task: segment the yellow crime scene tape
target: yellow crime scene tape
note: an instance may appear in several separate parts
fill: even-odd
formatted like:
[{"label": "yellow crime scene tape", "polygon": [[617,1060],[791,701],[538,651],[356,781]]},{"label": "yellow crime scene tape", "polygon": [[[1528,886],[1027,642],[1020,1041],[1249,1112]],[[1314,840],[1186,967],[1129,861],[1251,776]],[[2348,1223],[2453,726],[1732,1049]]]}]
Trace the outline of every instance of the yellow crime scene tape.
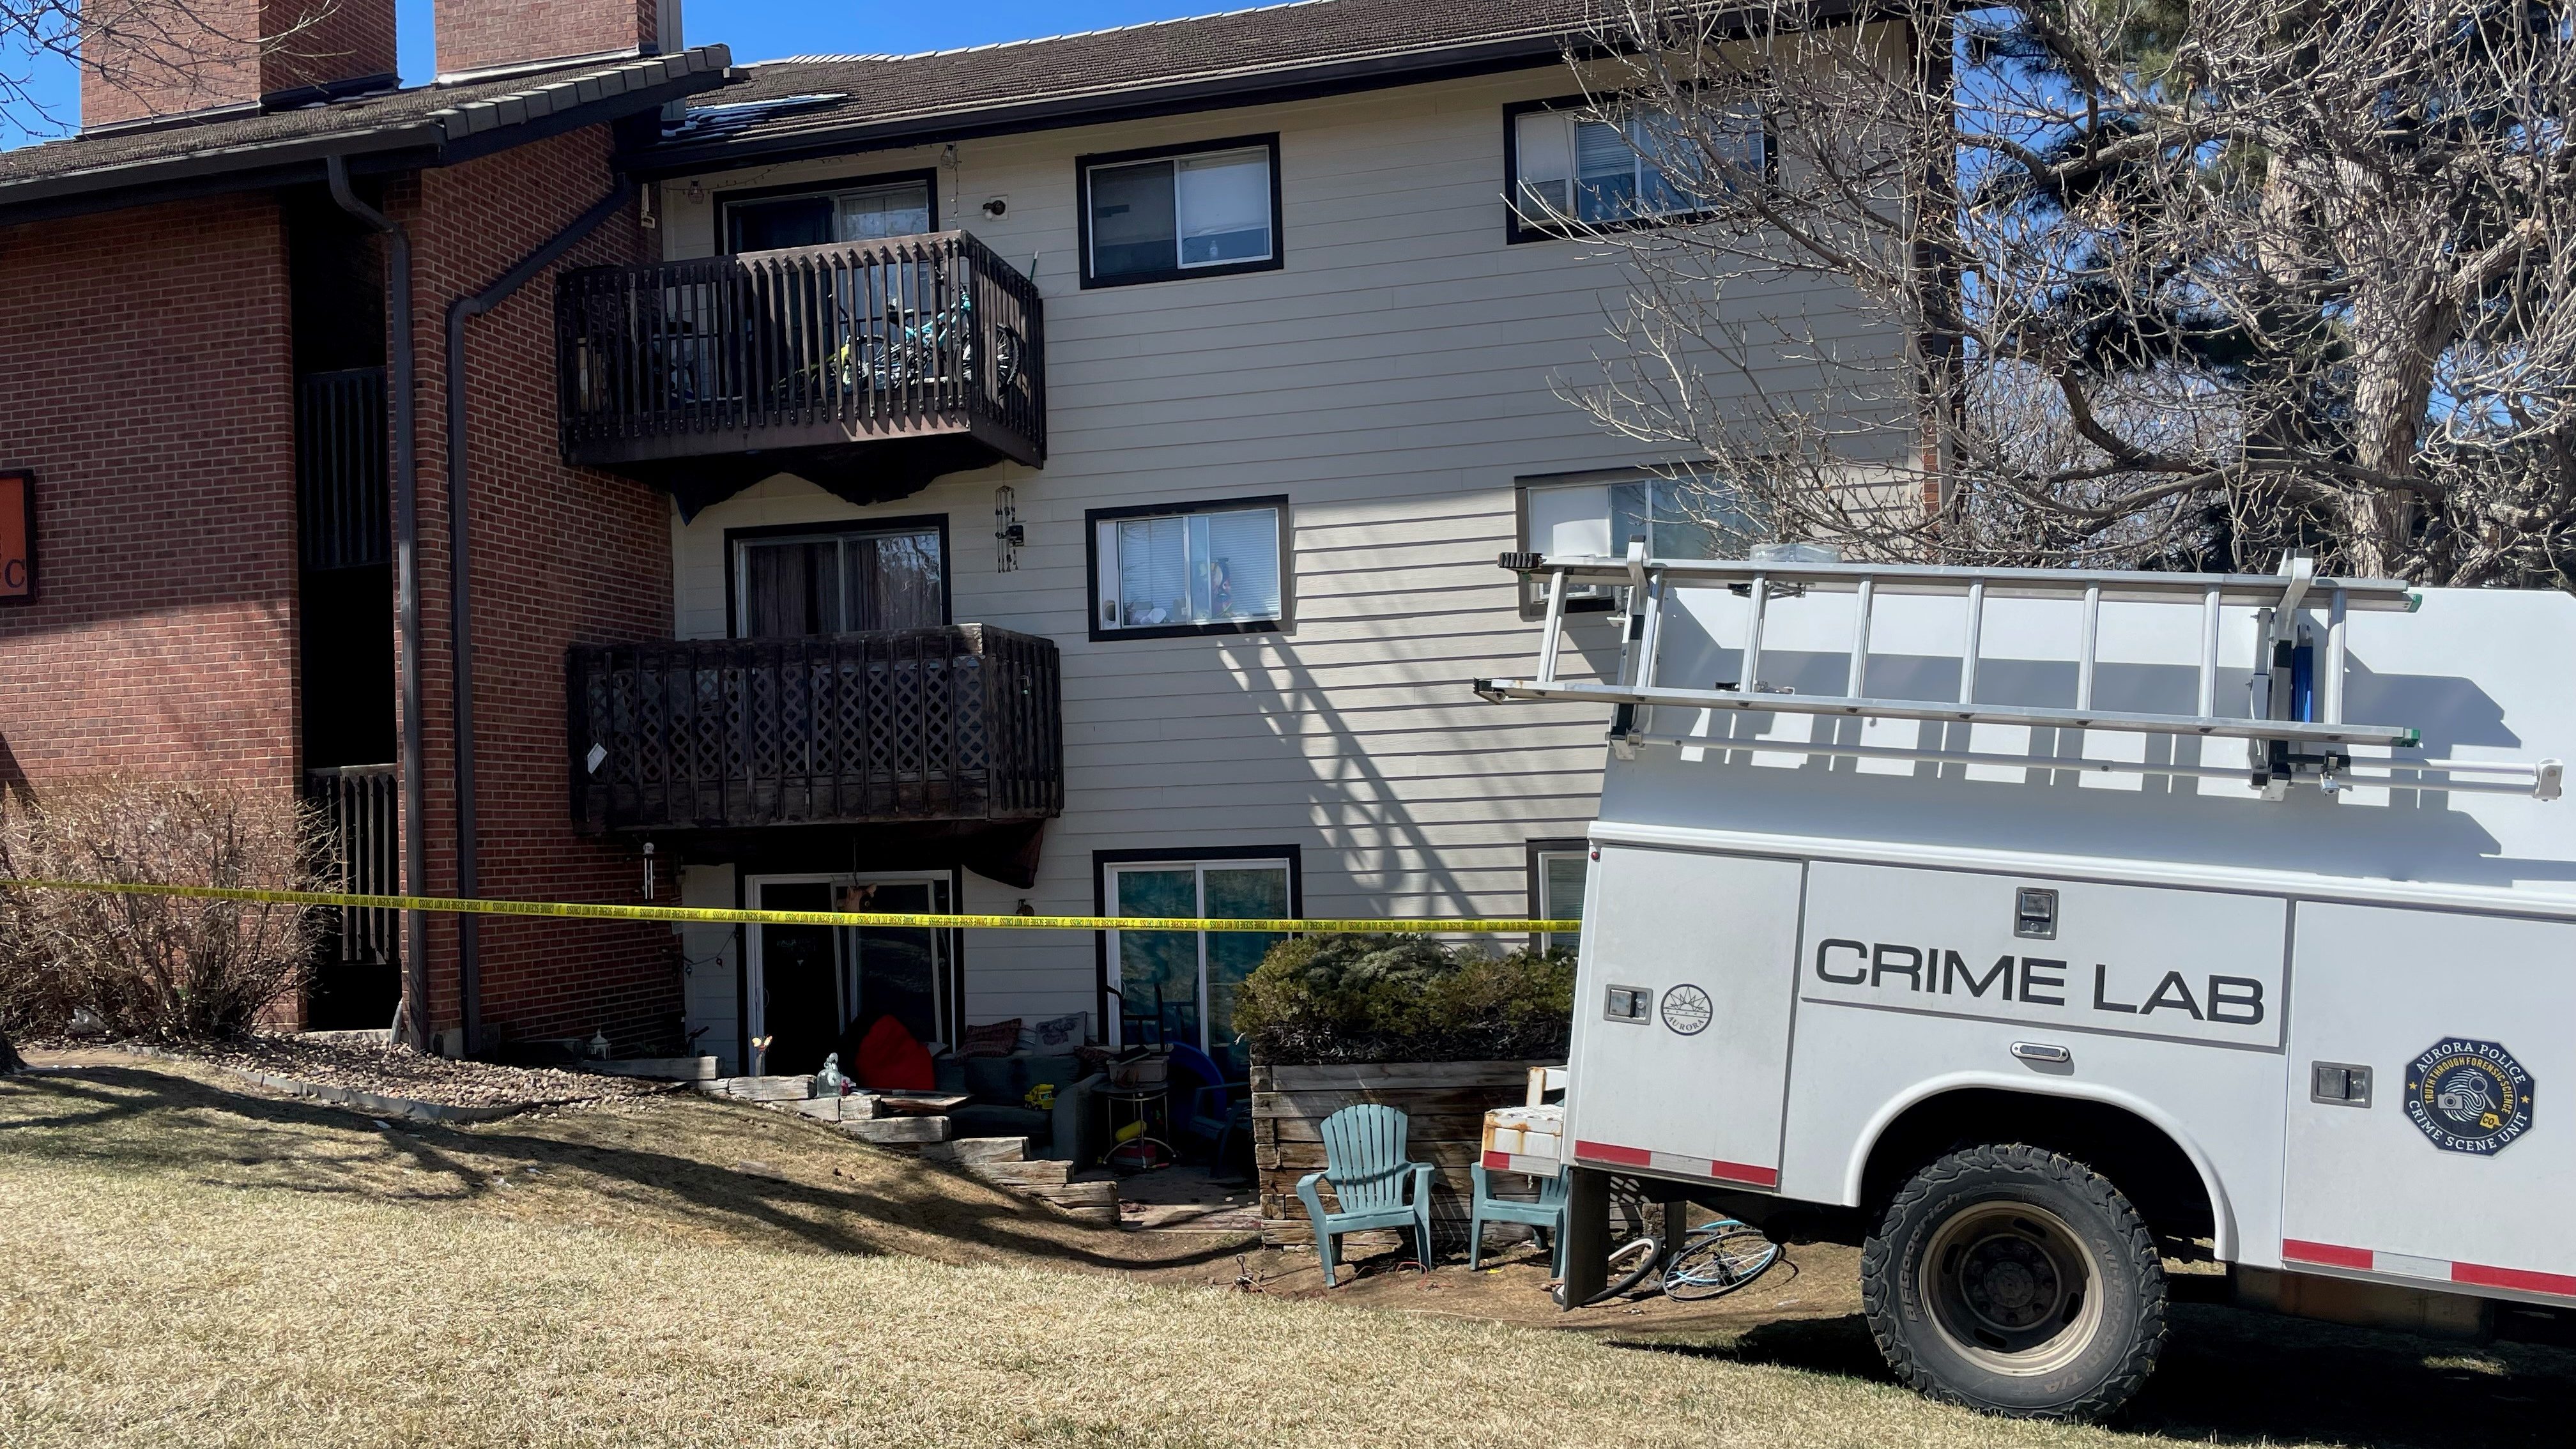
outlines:
[{"label": "yellow crime scene tape", "polygon": [[1571,933],[1579,930],[1579,921],[1528,919],[1275,919],[996,915],[954,915],[711,908],[378,895],[141,883],[0,878],[0,886],[277,904],[412,910],[441,913],[718,924],[755,924],[956,929],[1191,931],[1283,933],[1417,933],[1426,934]]}]

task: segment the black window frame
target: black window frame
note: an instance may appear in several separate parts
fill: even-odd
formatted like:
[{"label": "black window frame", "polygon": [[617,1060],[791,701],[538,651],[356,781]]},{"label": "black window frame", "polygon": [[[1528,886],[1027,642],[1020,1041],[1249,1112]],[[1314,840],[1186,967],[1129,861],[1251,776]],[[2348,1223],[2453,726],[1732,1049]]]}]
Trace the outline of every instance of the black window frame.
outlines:
[{"label": "black window frame", "polygon": [[[1086,618],[1089,639],[1094,642],[1290,632],[1295,610],[1294,557],[1294,522],[1288,494],[1127,505],[1086,510],[1084,517]],[[1276,509],[1280,608],[1277,619],[1103,628],[1100,622],[1099,525],[1103,522],[1142,517],[1184,517],[1195,514],[1265,508]]]},{"label": "black window frame", "polygon": [[[1279,132],[1111,152],[1078,155],[1074,160],[1080,284],[1082,290],[1152,284],[1187,279],[1229,276],[1283,269],[1285,255],[1282,176]],[[1267,148],[1269,166],[1271,253],[1266,259],[1190,267],[1176,265],[1169,270],[1102,277],[1095,274],[1092,258],[1090,179],[1095,168],[1254,148]]]},{"label": "black window frame", "polygon": [[[1587,837],[1540,837],[1525,840],[1525,853],[1527,918],[1533,920],[1551,919],[1544,911],[1543,857],[1551,855],[1580,854],[1586,856],[1587,886],[1589,865],[1592,861],[1593,847]],[[1547,933],[1533,931],[1528,936],[1528,948],[1535,951],[1544,949]]]},{"label": "black window frame", "polygon": [[928,201],[926,235],[940,231],[939,183],[940,174],[936,167],[868,174],[822,181],[720,191],[713,194],[715,238],[720,255],[737,255],[732,245],[729,208],[740,203],[780,200],[803,196],[828,196],[854,190],[916,182],[924,185]]},{"label": "black window frame", "polygon": [[[1526,221],[1519,209],[1518,122],[1523,115],[1538,111],[1598,110],[1601,97],[1579,94],[1508,103],[1503,106],[1503,197],[1505,201],[1506,243],[1512,245],[1546,241],[1578,240],[1590,233],[1656,229],[1705,221],[1715,214],[1706,209],[1630,218],[1613,222],[1591,224],[1582,229]],[[1777,183],[1777,131],[1768,108],[1762,110],[1763,166],[1765,183]]]},{"label": "black window frame", "polygon": [[[1276,845],[1097,849],[1092,852],[1094,917],[1108,917],[1106,887],[1109,866],[1117,865],[1283,859],[1288,862],[1290,919],[1304,919],[1302,847],[1296,844]],[[1095,930],[1095,1017],[1101,1042],[1111,1041],[1113,1034],[1108,1006],[1111,995],[1107,942],[1110,931]]]},{"label": "black window frame", "polygon": [[802,536],[937,530],[940,551],[941,627],[954,625],[953,563],[948,514],[894,515],[886,518],[834,519],[811,522],[726,528],[723,533],[724,583],[726,606],[726,639],[740,639],[740,584],[738,578],[739,543]]}]

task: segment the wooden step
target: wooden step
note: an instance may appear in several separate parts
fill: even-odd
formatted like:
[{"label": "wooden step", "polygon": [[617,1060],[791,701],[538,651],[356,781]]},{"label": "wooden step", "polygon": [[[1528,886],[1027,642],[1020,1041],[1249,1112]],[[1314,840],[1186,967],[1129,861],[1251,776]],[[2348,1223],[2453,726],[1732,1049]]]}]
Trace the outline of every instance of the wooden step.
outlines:
[{"label": "wooden step", "polygon": [[1118,1206],[1117,1184],[1113,1182],[1083,1182],[1021,1189],[1024,1194],[1067,1210],[1104,1208],[1114,1215]]},{"label": "wooden step", "polygon": [[950,1119],[943,1115],[872,1118],[852,1121],[846,1120],[839,1124],[842,1130],[859,1139],[880,1144],[910,1144],[943,1143],[949,1141],[952,1128]]},{"label": "wooden step", "polygon": [[1009,1161],[989,1160],[963,1163],[966,1171],[984,1181],[1007,1188],[1031,1190],[1066,1186],[1072,1163],[1061,1160]]},{"label": "wooden step", "polygon": [[1020,1162],[1026,1158],[1028,1138],[1022,1137],[974,1137],[956,1139],[925,1148],[923,1155],[926,1160],[963,1165]]}]

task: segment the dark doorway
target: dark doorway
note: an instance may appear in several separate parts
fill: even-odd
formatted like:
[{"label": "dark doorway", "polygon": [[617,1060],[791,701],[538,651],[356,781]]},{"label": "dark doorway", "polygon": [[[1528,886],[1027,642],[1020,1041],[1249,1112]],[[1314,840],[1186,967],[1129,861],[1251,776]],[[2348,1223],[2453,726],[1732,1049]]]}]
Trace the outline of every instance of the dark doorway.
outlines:
[{"label": "dark doorway", "polygon": [[[819,1069],[826,1054],[838,1051],[842,1013],[836,927],[761,925],[761,955],[764,1028],[772,1040],[765,1057],[765,1072],[774,1075],[809,1074]],[[761,909],[827,912],[833,908],[831,884],[824,882],[768,883],[761,888]]]}]

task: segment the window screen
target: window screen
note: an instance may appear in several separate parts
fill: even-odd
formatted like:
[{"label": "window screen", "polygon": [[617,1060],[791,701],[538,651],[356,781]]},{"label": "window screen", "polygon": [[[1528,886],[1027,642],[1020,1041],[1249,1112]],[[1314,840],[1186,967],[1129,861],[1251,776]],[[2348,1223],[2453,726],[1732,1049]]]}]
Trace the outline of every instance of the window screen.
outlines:
[{"label": "window screen", "polygon": [[1140,280],[1198,268],[1260,262],[1276,255],[1270,149],[1264,146],[1089,168],[1087,179],[1091,277],[1097,281]]},{"label": "window screen", "polygon": [[1276,507],[1256,507],[1101,521],[1096,525],[1101,594],[1096,621],[1102,630],[1220,625],[1278,620],[1282,615],[1282,516]]}]

